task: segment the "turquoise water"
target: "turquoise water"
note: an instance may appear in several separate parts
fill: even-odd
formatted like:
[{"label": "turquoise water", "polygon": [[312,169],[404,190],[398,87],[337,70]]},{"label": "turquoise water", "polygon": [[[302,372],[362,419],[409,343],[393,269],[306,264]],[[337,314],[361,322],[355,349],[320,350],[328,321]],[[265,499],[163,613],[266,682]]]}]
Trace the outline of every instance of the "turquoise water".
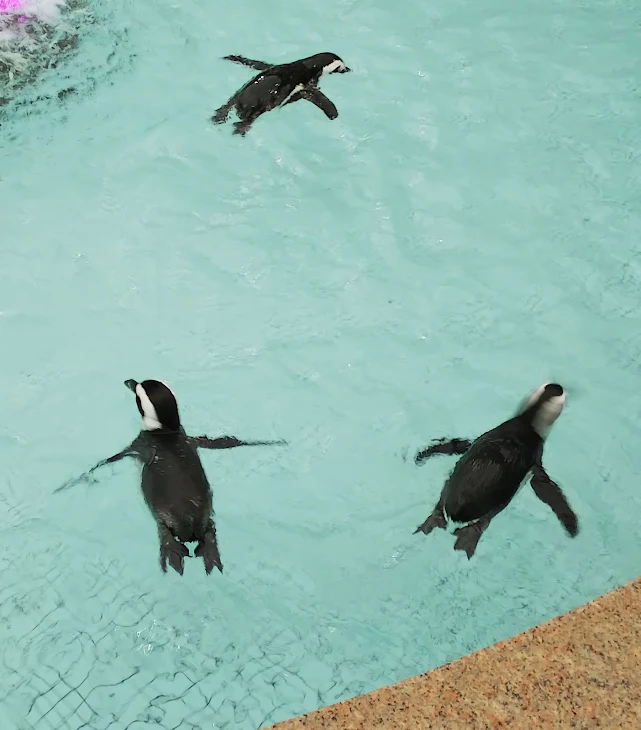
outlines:
[{"label": "turquoise water", "polygon": [[[45,74],[5,116],[0,132],[2,423],[0,442],[0,726],[20,730],[254,729],[434,667],[549,618],[640,574],[639,424],[641,239],[640,6],[632,2],[444,2],[396,5],[380,0],[232,4],[115,1],[98,8],[98,19],[65,66]],[[188,561],[184,578],[160,572],[155,528],[139,493],[136,466],[125,462],[104,470],[98,484],[53,495],[59,484],[130,443],[140,421],[125,379],[161,378],[172,384],[189,432],[289,440],[288,448],[203,453],[213,489],[224,575],[205,576],[201,563]],[[411,535],[431,510],[453,461],[442,457],[416,469],[412,455],[434,436],[472,437],[506,419],[530,390],[552,377],[573,390],[546,449],[546,464],[580,517],[582,532],[570,541],[548,509],[526,488],[485,534],[472,561],[453,551],[451,534]],[[219,59],[232,52],[279,63],[327,49],[340,55],[354,73],[323,80],[322,87],[341,112],[334,123],[303,102],[263,116],[244,140],[207,119],[249,76],[248,70]]]}]

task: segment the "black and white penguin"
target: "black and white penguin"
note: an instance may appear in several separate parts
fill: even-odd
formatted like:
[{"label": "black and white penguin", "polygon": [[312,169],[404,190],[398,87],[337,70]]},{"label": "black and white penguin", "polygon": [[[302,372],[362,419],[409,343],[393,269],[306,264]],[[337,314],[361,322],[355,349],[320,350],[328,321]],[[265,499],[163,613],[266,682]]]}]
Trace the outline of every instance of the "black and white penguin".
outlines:
[{"label": "black and white penguin", "polygon": [[236,55],[226,56],[225,59],[250,67],[260,72],[229,99],[227,103],[220,107],[212,118],[212,122],[216,124],[224,123],[234,106],[239,120],[234,125],[234,134],[245,135],[255,120],[264,113],[276,108],[302,99],[310,102],[323,111],[330,120],[339,116],[335,106],[316,86],[323,75],[349,72],[350,70],[338,56],[332,53],[321,53],[286,64],[274,65]]},{"label": "black and white penguin", "polygon": [[446,481],[437,504],[431,514],[415,531],[426,535],[436,528],[445,528],[448,519],[455,523],[469,523],[453,531],[457,538],[454,549],[465,551],[469,560],[475,552],[479,539],[494,517],[510,503],[525,478],[532,472],[531,486],[539,499],[550,506],[569,535],[573,538],[578,532],[578,521],[559,486],[549,478],[542,464],[543,446],[553,424],[562,412],[566,396],[562,386],[548,382],[534,391],[523,403],[515,416],[472,441],[464,439],[439,439],[426,449],[418,453],[415,460],[419,464],[436,454],[462,455]]},{"label": "black and white penguin", "polygon": [[58,488],[55,492],[64,490],[88,478],[96,469],[127,457],[135,457],[142,465],[141,486],[144,498],[156,521],[160,543],[160,562],[163,572],[167,571],[167,562],[182,576],[184,568],[184,558],[191,555],[185,543],[198,542],[194,555],[203,558],[207,575],[216,567],[221,573],[223,569],[217,542],[211,489],[196,449],[226,449],[242,446],[284,444],[285,441],[242,441],[229,435],[212,439],[206,436],[193,437],[186,434],[181,424],[176,398],[168,386],[158,380],[147,380],[140,383],[131,379],[124,383],[136,395],[136,403],[142,419],[142,430],[130,445],[119,453],[101,461],[88,471]]}]

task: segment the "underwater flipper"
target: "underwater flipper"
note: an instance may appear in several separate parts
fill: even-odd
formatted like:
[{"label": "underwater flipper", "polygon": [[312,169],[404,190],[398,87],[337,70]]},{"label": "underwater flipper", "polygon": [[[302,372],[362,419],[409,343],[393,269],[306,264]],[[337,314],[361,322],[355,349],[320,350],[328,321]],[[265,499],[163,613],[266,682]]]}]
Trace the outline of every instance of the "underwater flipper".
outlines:
[{"label": "underwater flipper", "polygon": [[260,61],[254,60],[238,55],[231,55],[223,57],[224,60],[227,60],[261,71],[265,70],[271,67],[274,64],[270,64]]},{"label": "underwater flipper", "polygon": [[570,506],[560,487],[547,474],[541,463],[534,465],[532,472],[532,477],[530,483],[534,492],[539,499],[550,507],[570,537],[575,537],[579,531],[578,518]]},{"label": "underwater flipper", "polygon": [[338,118],[338,110],[331,100],[318,89],[314,85],[295,93],[286,103],[288,104],[301,100],[307,100],[322,111],[330,120]]},{"label": "underwater flipper", "polygon": [[69,480],[55,490],[54,493],[56,493],[67,490],[81,483],[92,483],[91,475],[95,471],[103,466],[116,462],[124,458],[138,456],[138,451],[130,446],[118,453],[110,457],[99,462],[90,469],[77,477]]},{"label": "underwater flipper", "polygon": [[415,458],[415,462],[417,465],[434,455],[462,455],[471,447],[472,440],[456,438],[449,440],[443,438],[432,441],[432,445],[423,450],[418,452]]},{"label": "underwater flipper", "polygon": [[189,441],[197,448],[202,448],[214,450],[217,449],[228,449],[243,446],[257,446],[280,445],[285,445],[288,443],[284,440],[264,441],[242,441],[232,436],[224,436],[213,439],[206,436],[201,436],[197,437],[189,437]]}]

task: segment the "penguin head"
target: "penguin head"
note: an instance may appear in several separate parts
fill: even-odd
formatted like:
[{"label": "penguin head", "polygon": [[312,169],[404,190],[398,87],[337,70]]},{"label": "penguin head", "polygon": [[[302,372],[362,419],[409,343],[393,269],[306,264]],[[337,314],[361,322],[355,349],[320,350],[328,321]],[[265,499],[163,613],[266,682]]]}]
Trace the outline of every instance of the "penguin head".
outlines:
[{"label": "penguin head", "polygon": [[546,438],[550,431],[552,426],[561,413],[565,404],[566,394],[562,386],[556,383],[545,383],[539,387],[528,396],[520,408],[519,415],[529,420],[533,428],[542,439]]},{"label": "penguin head", "polygon": [[124,384],[136,395],[136,402],[143,421],[143,429],[149,431],[160,430],[179,431],[181,426],[178,410],[177,402],[173,393],[167,385],[157,380],[146,380],[141,383],[129,378]]},{"label": "penguin head", "polygon": [[303,63],[310,68],[314,68],[318,69],[321,75],[337,73],[346,73],[350,71],[341,58],[334,53],[324,52],[304,59]]}]

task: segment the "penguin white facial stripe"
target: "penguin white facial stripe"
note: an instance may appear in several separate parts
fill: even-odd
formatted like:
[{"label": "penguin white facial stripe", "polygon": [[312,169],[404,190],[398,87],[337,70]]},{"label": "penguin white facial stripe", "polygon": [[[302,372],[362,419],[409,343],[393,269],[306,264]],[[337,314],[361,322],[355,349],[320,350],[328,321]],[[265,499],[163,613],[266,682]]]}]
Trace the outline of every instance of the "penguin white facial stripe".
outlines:
[{"label": "penguin white facial stripe", "polygon": [[522,413],[539,400],[544,391],[546,387],[550,383],[544,383],[529,395],[525,401],[522,407],[520,412]]},{"label": "penguin white facial stripe", "polygon": [[156,411],[143,386],[139,383],[136,387],[136,394],[140,400],[143,411],[143,428],[146,430],[154,430],[161,429],[162,425],[159,420]]},{"label": "penguin white facial stripe", "polygon": [[331,63],[324,67],[322,73],[325,74],[330,74],[335,72],[339,70],[345,70],[345,65],[342,61],[338,60],[331,61]]},{"label": "penguin white facial stripe", "polygon": [[548,419],[549,419],[550,423],[557,419],[563,409],[566,397],[565,392],[561,395],[552,397],[543,404],[540,410],[542,415]]},{"label": "penguin white facial stripe", "polygon": [[553,397],[543,403],[533,418],[532,425],[535,431],[545,440],[550,431],[552,426],[562,412],[565,402],[566,396],[564,392],[562,395]]}]

